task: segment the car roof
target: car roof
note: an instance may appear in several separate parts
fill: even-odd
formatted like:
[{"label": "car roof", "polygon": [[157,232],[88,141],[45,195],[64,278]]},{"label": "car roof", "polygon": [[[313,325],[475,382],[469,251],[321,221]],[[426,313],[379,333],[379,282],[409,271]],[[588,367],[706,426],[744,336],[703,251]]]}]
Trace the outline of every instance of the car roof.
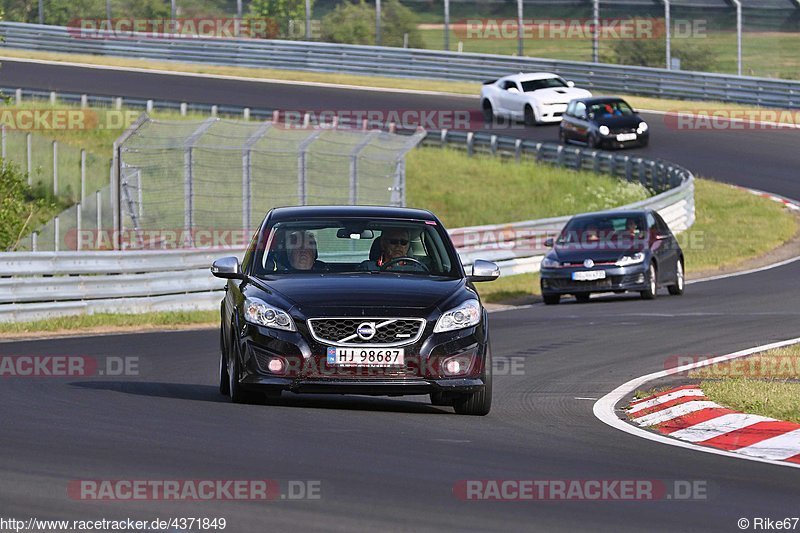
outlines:
[{"label": "car roof", "polygon": [[278,207],[271,210],[269,214],[270,219],[275,222],[310,218],[326,218],[330,219],[347,218],[385,218],[406,219],[438,222],[437,218],[430,211],[419,209],[401,207],[381,206],[324,205],[315,205],[311,206],[300,206]]},{"label": "car roof", "polygon": [[554,78],[558,78],[562,77],[554,73],[540,72],[536,72],[532,73],[520,73],[504,77],[503,80],[510,80],[520,82]]},{"label": "car roof", "polygon": [[632,209],[630,210],[617,210],[585,213],[573,216],[573,219],[601,218],[614,217],[624,217],[643,216],[653,211],[650,209]]},{"label": "car roof", "polygon": [[590,97],[575,99],[575,101],[584,102],[587,106],[590,105],[617,102],[621,101],[627,103],[623,98],[614,96],[600,96],[596,97]]}]

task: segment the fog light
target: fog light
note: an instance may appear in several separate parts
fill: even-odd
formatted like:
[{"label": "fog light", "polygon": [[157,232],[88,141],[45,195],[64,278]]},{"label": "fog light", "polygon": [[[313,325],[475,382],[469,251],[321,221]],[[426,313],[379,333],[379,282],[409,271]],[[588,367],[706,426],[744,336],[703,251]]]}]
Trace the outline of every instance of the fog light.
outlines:
[{"label": "fog light", "polygon": [[448,361],[445,365],[445,373],[451,375],[455,375],[460,373],[462,368],[462,364],[458,359]]},{"label": "fog light", "polygon": [[637,278],[637,283],[644,283],[645,281],[645,279],[644,274],[639,274],[639,275]]},{"label": "fog light", "polygon": [[286,366],[284,362],[281,358],[271,358],[268,364],[268,370],[275,374],[283,374]]},{"label": "fog light", "polygon": [[469,374],[475,354],[475,351],[470,351],[456,355],[443,360],[440,369],[441,375],[449,377]]}]

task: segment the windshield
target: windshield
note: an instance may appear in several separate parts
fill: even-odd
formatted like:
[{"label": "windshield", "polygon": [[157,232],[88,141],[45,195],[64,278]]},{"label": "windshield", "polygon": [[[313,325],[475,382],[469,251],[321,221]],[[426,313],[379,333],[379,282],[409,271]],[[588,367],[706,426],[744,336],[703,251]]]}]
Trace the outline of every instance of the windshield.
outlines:
[{"label": "windshield", "polygon": [[596,117],[609,116],[630,116],[634,114],[634,112],[630,106],[626,102],[619,100],[621,101],[611,101],[594,104],[590,108],[590,114]]},{"label": "windshield", "polygon": [[530,92],[542,89],[551,88],[561,88],[568,87],[567,83],[562,78],[554,77],[555,78],[550,78],[535,80],[524,81],[521,83],[524,92]]},{"label": "windshield", "polygon": [[600,216],[572,218],[560,234],[557,243],[561,245],[568,245],[572,244],[581,245],[603,243],[616,243],[633,239],[642,239],[645,235],[646,224],[643,216],[637,215]]},{"label": "windshield", "polygon": [[458,258],[443,228],[433,221],[354,220],[313,220],[276,223],[265,230],[266,234],[259,237],[259,251],[255,254],[254,275],[259,276],[312,273],[405,273],[423,276],[458,277],[462,275]]}]

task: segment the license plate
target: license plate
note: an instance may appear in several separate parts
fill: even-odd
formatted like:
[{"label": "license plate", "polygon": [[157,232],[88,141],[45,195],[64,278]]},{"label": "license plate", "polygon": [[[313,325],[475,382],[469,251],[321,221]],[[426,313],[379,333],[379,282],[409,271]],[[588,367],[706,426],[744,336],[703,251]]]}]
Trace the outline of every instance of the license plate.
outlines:
[{"label": "license plate", "polygon": [[404,349],[356,348],[339,348],[329,347],[327,350],[327,361],[328,365],[344,366],[367,366],[374,367],[404,365]]},{"label": "license plate", "polygon": [[638,137],[636,133],[625,133],[623,134],[618,134],[616,137],[617,141],[623,142],[628,141],[634,140]]},{"label": "license plate", "polygon": [[606,278],[606,272],[602,270],[595,271],[578,271],[572,273],[572,279],[576,281],[590,281],[604,279]]}]

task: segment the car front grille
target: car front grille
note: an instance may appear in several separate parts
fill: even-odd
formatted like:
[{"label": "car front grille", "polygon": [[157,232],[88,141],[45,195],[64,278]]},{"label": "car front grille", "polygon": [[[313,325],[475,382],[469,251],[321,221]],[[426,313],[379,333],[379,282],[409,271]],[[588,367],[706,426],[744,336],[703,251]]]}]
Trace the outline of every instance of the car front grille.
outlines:
[{"label": "car front grille", "polygon": [[[313,337],[318,341],[326,344],[340,346],[363,346],[367,345],[396,346],[413,343],[421,337],[425,324],[425,319],[399,318],[321,318],[308,320],[309,329]],[[359,335],[359,328],[375,331],[372,337]]]}]

